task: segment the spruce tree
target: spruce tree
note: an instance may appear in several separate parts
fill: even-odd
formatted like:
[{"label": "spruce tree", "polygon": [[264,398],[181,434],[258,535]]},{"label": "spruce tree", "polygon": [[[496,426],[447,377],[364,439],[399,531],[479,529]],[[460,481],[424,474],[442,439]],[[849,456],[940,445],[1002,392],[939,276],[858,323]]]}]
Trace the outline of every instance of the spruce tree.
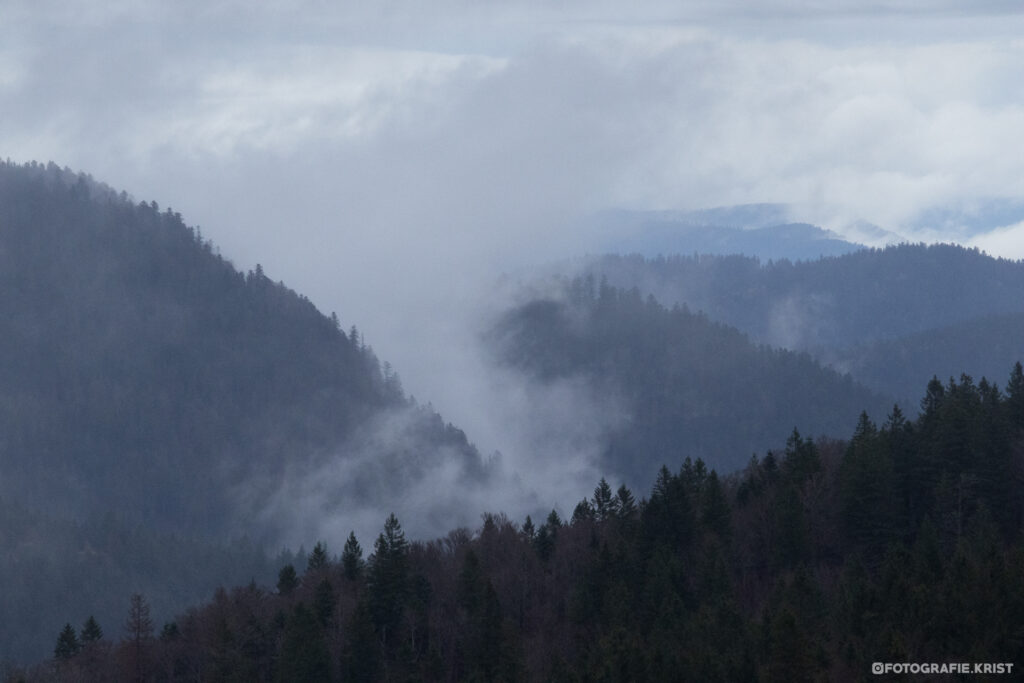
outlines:
[{"label": "spruce tree", "polygon": [[103,636],[102,630],[98,623],[92,615],[90,615],[81,629],[80,639],[83,646],[100,641]]},{"label": "spruce tree", "polygon": [[391,638],[391,634],[399,624],[409,588],[408,545],[400,524],[393,512],[386,521],[384,529],[375,543],[375,552],[371,562],[368,577],[371,611],[383,642],[387,643]]},{"label": "spruce tree", "polygon": [[531,518],[528,514],[522,526],[522,533],[525,538],[530,541],[534,539],[536,532],[536,530]]},{"label": "spruce tree", "polygon": [[277,586],[278,593],[283,596],[289,595],[299,586],[299,580],[293,564],[286,564],[279,572]]},{"label": "spruce tree", "polygon": [[630,490],[623,483],[617,491],[614,503],[617,516],[623,520],[629,520],[636,516],[638,510],[636,502],[634,497]]},{"label": "spruce tree", "polygon": [[67,623],[58,636],[54,650],[54,657],[59,661],[65,661],[70,659],[79,652],[81,648],[81,644],[71,624]]},{"label": "spruce tree", "polygon": [[329,565],[329,558],[327,553],[326,546],[323,542],[317,542],[313,550],[308,559],[307,568],[307,572],[313,572],[325,568]]},{"label": "spruce tree", "polygon": [[583,499],[576,505],[571,518],[571,524],[575,525],[576,524],[587,521],[593,521],[595,518],[595,511],[594,507],[588,499]]},{"label": "spruce tree", "polygon": [[610,518],[613,513],[613,494],[610,486],[603,476],[595,489],[593,497],[593,508],[597,521],[604,521]]},{"label": "spruce tree", "polygon": [[351,581],[357,580],[361,575],[363,568],[362,549],[355,536],[354,531],[351,531],[343,549],[341,560],[344,574],[347,579]]}]

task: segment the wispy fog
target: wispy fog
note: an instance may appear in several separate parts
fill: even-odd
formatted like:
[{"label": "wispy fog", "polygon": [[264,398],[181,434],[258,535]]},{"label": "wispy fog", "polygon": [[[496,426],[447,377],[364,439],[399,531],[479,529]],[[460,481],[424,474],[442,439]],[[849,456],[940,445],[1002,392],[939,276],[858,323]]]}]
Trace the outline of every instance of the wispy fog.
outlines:
[{"label": "wispy fog", "polygon": [[[519,514],[581,497],[594,486],[600,439],[622,414],[617,405],[573,383],[541,389],[495,368],[477,341],[508,296],[495,286],[504,271],[600,251],[609,235],[590,233],[579,216],[608,207],[694,210],[759,201],[797,206],[799,218],[847,234],[859,220],[909,235],[941,240],[957,230],[919,227],[914,219],[931,207],[978,196],[1024,198],[1024,160],[1009,143],[1024,136],[1024,46],[1018,41],[1022,16],[1006,2],[981,3],[965,14],[949,2],[921,3],[821,3],[778,0],[751,14],[746,3],[646,3],[631,11],[619,3],[514,3],[487,9],[456,3],[368,3],[351,10],[323,2],[246,4],[234,2],[6,3],[0,14],[9,39],[0,49],[0,105],[5,113],[2,154],[18,161],[52,160],[179,211],[243,270],[261,262],[267,275],[309,296],[326,313],[336,310],[345,328],[355,323],[378,354],[396,367],[407,390],[465,430],[485,455],[500,451],[498,485],[457,501],[443,497],[460,477],[458,470],[425,472],[381,507],[354,498],[343,519],[318,519],[321,503],[354,477],[381,475],[358,454],[321,471],[293,473],[269,499],[267,511],[293,509],[297,518],[285,535],[343,537],[349,528],[376,528],[392,508],[416,534],[438,533],[455,523],[473,524],[483,509]],[[970,239],[995,253],[1023,257],[1020,222]],[[780,319],[809,313],[798,307],[779,311]]]}]

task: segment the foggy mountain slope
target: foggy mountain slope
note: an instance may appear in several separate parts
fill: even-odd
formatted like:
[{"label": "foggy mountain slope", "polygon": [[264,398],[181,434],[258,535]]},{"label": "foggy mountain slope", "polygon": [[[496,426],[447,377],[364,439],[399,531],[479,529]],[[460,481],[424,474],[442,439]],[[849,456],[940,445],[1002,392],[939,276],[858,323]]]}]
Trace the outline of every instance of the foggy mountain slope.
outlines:
[{"label": "foggy mountain slope", "polygon": [[888,339],[837,351],[832,362],[848,371],[861,382],[877,391],[889,391],[900,397],[911,397],[923,378],[937,377],[945,384],[950,378],[959,379],[962,372],[978,380],[984,377],[1005,389],[1005,368],[1014,359],[1024,358],[1024,312],[981,316],[961,323],[895,339]]},{"label": "foggy mountain slope", "polygon": [[892,406],[891,401],[820,365],[805,354],[754,345],[743,333],[683,308],[667,309],[651,297],[644,299],[637,290],[621,290],[578,278],[566,286],[565,297],[539,297],[507,312],[487,337],[500,359],[544,382],[579,376],[592,384],[596,393],[617,397],[625,416],[611,433],[604,455],[604,471],[618,473],[629,481],[640,481],[665,462],[674,467],[686,457],[700,457],[721,472],[742,468],[754,452],[783,445],[795,426],[807,435],[842,435],[849,431],[849,415],[865,410],[882,418]]},{"label": "foggy mountain slope", "polygon": [[1024,263],[993,258],[979,251],[949,244],[927,246],[904,244],[883,249],[868,249],[841,256],[794,262],[788,260],[765,262],[744,256],[672,256],[647,259],[640,256],[611,255],[598,258],[586,269],[597,277],[605,276],[613,286],[628,288],[635,286],[670,305],[676,302],[707,313],[710,318],[735,326],[759,341],[801,350],[844,348],[880,339],[892,339],[966,321],[981,315],[1024,312]]},{"label": "foggy mountain slope", "polygon": [[[480,457],[460,431],[446,424],[430,410],[409,404],[393,371],[364,346],[357,332],[345,333],[335,319],[325,317],[307,299],[268,279],[259,268],[247,274],[238,272],[176,214],[152,204],[135,204],[86,178],[50,168],[4,164],[0,169],[0,368],[1,494],[24,501],[44,501],[52,513],[77,516],[113,508],[154,528],[219,537],[228,532],[263,532],[239,526],[267,507],[282,478],[343,463],[360,479],[361,494],[399,498],[401,482],[382,476],[400,464],[410,476],[443,463],[471,477],[483,475]],[[335,497],[319,511],[326,514],[348,497],[341,480]]]},{"label": "foggy mountain slope", "polygon": [[54,630],[70,620],[77,629],[92,615],[110,639],[118,639],[132,592],[143,593],[152,607],[152,618],[157,628],[183,610],[210,598],[218,587],[252,581],[270,582],[276,574],[280,558],[275,561],[250,542],[238,541],[225,545],[203,542],[178,535],[159,534],[124,521],[115,512],[87,520],[61,519],[0,499],[0,538],[4,551],[0,556],[0,578],[5,589],[0,594],[0,672],[6,662],[31,662],[52,655]]},{"label": "foggy mountain slope", "polygon": [[[460,430],[405,397],[398,377],[386,362],[382,365],[354,328],[346,333],[308,301],[261,272],[239,273],[174,212],[134,202],[89,178],[53,166],[0,164],[0,512],[0,537],[5,551],[0,561],[0,630],[0,660],[27,661],[52,653],[54,628],[95,615],[110,637],[118,637],[130,593],[141,590],[153,606],[155,619],[167,617],[208,596],[219,585],[272,578],[262,545],[307,546],[332,529],[340,551],[341,534],[379,523],[385,507],[397,508],[437,470],[450,482],[470,485],[487,477],[483,461]],[[432,502],[418,495],[420,527],[406,515],[418,535],[461,523],[454,495]],[[245,534],[257,542],[244,547],[222,545]]]}]

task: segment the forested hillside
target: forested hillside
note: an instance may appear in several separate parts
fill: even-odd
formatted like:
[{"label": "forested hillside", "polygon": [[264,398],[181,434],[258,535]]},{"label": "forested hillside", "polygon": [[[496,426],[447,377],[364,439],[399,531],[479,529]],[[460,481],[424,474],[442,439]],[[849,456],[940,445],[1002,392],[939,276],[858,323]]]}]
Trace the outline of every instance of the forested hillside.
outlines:
[{"label": "forested hillside", "polygon": [[[116,508],[158,528],[212,534],[230,531],[252,511],[238,508],[230,493],[239,482],[275,478],[289,465],[345,455],[344,444],[383,411],[410,409],[394,371],[381,365],[354,328],[346,334],[336,319],[323,316],[308,300],[266,277],[260,266],[246,274],[237,271],[176,214],[152,204],[135,204],[86,179],[51,168],[0,166],[0,374],[0,431],[4,436],[0,462],[3,494],[29,501],[47,500],[50,512],[80,514]],[[479,467],[479,456],[459,431],[448,429],[425,410],[407,422],[410,440],[420,440],[424,451],[460,452],[467,467]]]},{"label": "forested hillside", "polygon": [[[0,517],[0,535],[11,552],[0,564],[0,583],[17,592],[41,576],[54,576],[55,584],[31,605],[12,596],[0,601],[0,622],[22,628],[17,639],[1,643],[0,659],[42,656],[47,651],[41,631],[32,632],[32,613],[51,614],[55,604],[106,613],[125,585],[147,586],[159,607],[177,608],[209,594],[210,587],[231,577],[215,565],[200,565],[202,577],[177,582],[169,569],[196,557],[170,560],[149,542],[124,548],[88,542],[68,528],[94,528],[111,512],[138,537],[178,534],[219,544],[248,533],[256,542],[302,543],[282,535],[305,521],[286,507],[307,494],[295,477],[313,479],[324,467],[345,468],[346,478],[330,482],[332,496],[315,502],[317,516],[368,500],[400,500],[409,481],[442,466],[474,483],[486,474],[480,456],[461,431],[406,398],[397,375],[386,362],[381,364],[353,325],[346,332],[336,316],[324,316],[307,299],[270,280],[260,267],[241,274],[176,213],[152,203],[136,203],[87,177],[49,166],[0,164],[0,501],[10,508],[45,515],[47,532]],[[93,550],[112,566],[103,579],[82,590],[74,568],[88,568]],[[46,545],[45,562],[28,551],[38,544]]]},{"label": "forested hillside", "polygon": [[872,389],[892,393],[901,398],[913,396],[922,377],[933,375],[946,379],[958,376],[964,368],[973,376],[998,376],[1000,368],[1010,359],[1024,357],[1024,312],[978,316],[968,321],[899,338],[882,340],[831,352],[832,362]]},{"label": "forested hillside", "polygon": [[[147,620],[144,595],[125,600],[128,630],[108,630],[99,638],[89,623],[53,624],[54,660],[19,674],[22,680],[116,680],[379,681],[383,680],[494,681],[858,681],[872,678],[872,662],[996,663],[1012,674],[1024,659],[1024,579],[1021,575],[1024,451],[1024,371],[1016,364],[1004,393],[985,379],[929,383],[916,421],[895,410],[878,426],[862,413],[848,441],[813,441],[793,433],[784,450],[753,459],[742,472],[723,478],[700,461],[672,461],[660,470],[647,498],[600,480],[591,497],[576,504],[571,516],[554,511],[542,522],[487,515],[478,531],[454,530],[443,541],[409,543],[392,515],[366,558],[357,538],[332,539],[312,552],[305,566],[284,565],[273,588],[255,584],[218,593],[213,601],[164,625]],[[573,501],[557,501],[567,511]]]},{"label": "forested hillside", "polygon": [[766,261],[740,256],[684,255],[645,259],[639,256],[606,256],[595,260],[588,268],[596,277],[605,276],[612,285],[628,289],[635,286],[668,305],[677,303],[706,313],[712,319],[737,327],[758,341],[804,350],[844,348],[878,340],[896,338],[965,322],[984,315],[1024,312],[1024,265],[953,245],[901,245],[880,249],[866,249],[845,255],[806,261]]},{"label": "forested hillside", "polygon": [[219,586],[245,583],[251,580],[269,581],[276,573],[275,562],[262,548],[244,539],[218,544],[173,534],[159,533],[122,517],[116,510],[84,520],[61,519],[0,498],[0,577],[3,587],[0,597],[0,669],[9,662],[34,662],[53,653],[50,633],[54,623],[68,619],[68,612],[90,615],[115,631],[123,620],[126,591],[144,591],[150,599],[154,618],[169,619],[188,606],[208,599]]},{"label": "forested hillside", "polygon": [[903,245],[808,261],[766,261],[740,256],[693,255],[652,258],[609,255],[593,260],[584,270],[621,288],[638,287],[642,293],[652,293],[666,305],[679,304],[705,313],[710,319],[737,327],[759,342],[810,353],[823,364],[832,366],[875,391],[903,400],[912,397],[921,381],[934,374],[947,378],[965,372],[978,376],[995,374],[1022,355],[1019,316],[1024,314],[1024,263],[992,258],[978,251],[952,245]]},{"label": "forested hillside", "polygon": [[726,473],[743,466],[753,452],[783,444],[796,424],[810,435],[842,435],[848,428],[846,416],[865,410],[876,416],[884,415],[893,403],[826,368],[822,368],[809,355],[754,344],[741,332],[682,307],[666,308],[649,296],[645,300],[637,289],[620,290],[587,277],[566,283],[561,295],[535,299],[507,313],[494,329],[489,338],[500,360],[543,381],[583,376],[598,394],[613,398],[624,418],[611,414],[607,420],[612,427],[604,454],[604,470],[625,476],[630,482],[641,482],[662,463],[700,457]]}]

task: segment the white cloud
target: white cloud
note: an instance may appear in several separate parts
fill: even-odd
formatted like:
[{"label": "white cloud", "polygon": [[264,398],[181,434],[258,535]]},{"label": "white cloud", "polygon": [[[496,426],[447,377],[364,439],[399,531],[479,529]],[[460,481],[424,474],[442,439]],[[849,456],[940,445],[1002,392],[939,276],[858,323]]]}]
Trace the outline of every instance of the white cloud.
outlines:
[{"label": "white cloud", "polygon": [[1017,260],[1024,259],[1024,222],[1003,227],[975,237],[968,241],[968,246],[976,247],[990,254]]}]

